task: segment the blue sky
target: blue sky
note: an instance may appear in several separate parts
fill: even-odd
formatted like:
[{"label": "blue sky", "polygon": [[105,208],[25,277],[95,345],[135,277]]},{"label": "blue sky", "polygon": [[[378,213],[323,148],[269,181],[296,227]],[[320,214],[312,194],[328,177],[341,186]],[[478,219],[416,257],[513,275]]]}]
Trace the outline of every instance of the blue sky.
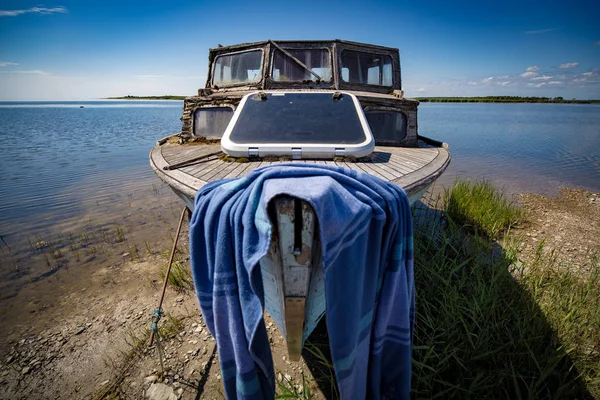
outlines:
[{"label": "blue sky", "polygon": [[362,2],[344,1],[297,1],[247,2],[234,0],[222,1],[62,1],[49,3],[4,0],[0,5],[0,100],[44,100],[85,99],[124,95],[191,95],[205,85],[208,49],[216,46],[271,39],[343,39],[400,48],[403,85],[407,96],[481,96],[485,95],[560,96],[567,98],[600,98],[600,1],[504,1],[500,2],[430,1]]}]

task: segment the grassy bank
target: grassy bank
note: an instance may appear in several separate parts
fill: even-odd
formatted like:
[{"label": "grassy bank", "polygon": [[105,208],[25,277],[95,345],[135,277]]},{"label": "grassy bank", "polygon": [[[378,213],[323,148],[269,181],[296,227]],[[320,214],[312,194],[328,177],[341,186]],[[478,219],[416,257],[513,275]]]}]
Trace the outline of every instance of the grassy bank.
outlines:
[{"label": "grassy bank", "polygon": [[[515,227],[525,223],[526,214],[487,182],[474,183],[459,181],[431,206],[415,208],[415,279],[417,294],[417,315],[413,357],[413,395],[417,398],[498,398],[525,399],[600,398],[600,266],[597,257],[591,274],[583,280],[561,264],[552,252],[543,251],[543,240],[531,261],[524,265],[519,259],[520,237],[513,233]],[[335,380],[331,366],[319,369],[315,377],[323,391],[335,398],[335,390],[328,389]],[[309,357],[318,349],[323,355],[328,353],[326,341],[311,337],[303,355]]]},{"label": "grassy bank", "polygon": [[487,183],[470,183],[462,181],[446,192],[439,213],[432,209],[421,210],[417,218],[415,241],[417,301],[418,309],[415,337],[413,390],[420,397],[501,398],[600,398],[600,269],[597,257],[595,267],[586,279],[575,276],[572,270],[560,265],[552,253],[543,252],[543,240],[534,256],[526,266],[518,260],[519,237],[512,234],[510,229],[524,220],[524,213]]}]

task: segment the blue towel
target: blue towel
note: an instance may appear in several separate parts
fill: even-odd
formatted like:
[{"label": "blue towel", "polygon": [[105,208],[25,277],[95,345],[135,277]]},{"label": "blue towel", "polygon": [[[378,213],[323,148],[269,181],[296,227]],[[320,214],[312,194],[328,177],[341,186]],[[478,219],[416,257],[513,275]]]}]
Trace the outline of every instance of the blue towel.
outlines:
[{"label": "blue towel", "polygon": [[411,358],[415,303],[413,269],[412,221],[408,198],[401,188],[367,174],[341,167],[301,163],[262,167],[241,178],[223,180],[207,184],[198,193],[190,226],[190,249],[192,273],[200,306],[207,326],[217,342],[223,382],[227,398],[258,399],[273,399],[275,391],[273,362],[263,317],[264,297],[259,260],[267,253],[271,235],[271,223],[267,214],[268,202],[276,196],[284,194],[303,199],[311,204],[318,218],[322,248],[327,308],[326,315],[331,353],[341,398],[408,399],[410,394]]}]

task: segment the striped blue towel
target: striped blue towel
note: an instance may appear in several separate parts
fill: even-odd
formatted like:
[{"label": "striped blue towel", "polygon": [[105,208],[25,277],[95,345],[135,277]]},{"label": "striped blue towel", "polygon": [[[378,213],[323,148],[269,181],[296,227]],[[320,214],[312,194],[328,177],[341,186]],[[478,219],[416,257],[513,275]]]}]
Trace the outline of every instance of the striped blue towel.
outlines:
[{"label": "striped blue towel", "polygon": [[273,362],[263,317],[264,297],[259,260],[267,253],[271,236],[271,223],[266,212],[269,201],[280,194],[304,199],[312,205],[319,222],[327,307],[326,316],[331,352],[340,395],[344,399],[408,399],[410,394],[411,360],[415,300],[413,272],[412,220],[407,196],[401,188],[370,175],[341,167],[301,163],[292,163],[258,168],[242,178],[217,181],[204,186],[198,193],[190,228],[190,249],[192,273],[200,306],[207,326],[217,342],[223,382],[227,399],[272,399],[275,393]]}]

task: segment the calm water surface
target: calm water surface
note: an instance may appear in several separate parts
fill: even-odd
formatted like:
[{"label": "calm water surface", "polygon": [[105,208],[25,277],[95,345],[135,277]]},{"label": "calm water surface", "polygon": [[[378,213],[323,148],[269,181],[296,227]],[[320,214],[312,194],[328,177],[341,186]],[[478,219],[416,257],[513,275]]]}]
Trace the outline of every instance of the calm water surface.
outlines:
[{"label": "calm water surface", "polygon": [[580,187],[596,192],[600,191],[600,105],[544,104],[493,104],[489,103],[459,104],[422,103],[419,107],[419,131],[421,135],[432,137],[449,143],[452,156],[451,165],[439,181],[443,184],[452,183],[457,176],[481,179],[489,179],[503,187],[510,193],[531,192],[556,196],[559,186]]},{"label": "calm water surface", "polygon": [[[91,102],[62,102],[0,103],[0,236],[0,298],[15,295],[15,289],[29,281],[47,276],[66,263],[66,254],[71,247],[77,251],[76,259],[96,262],[102,257],[96,250],[97,242],[103,241],[114,247],[115,226],[128,234],[131,230],[124,225],[144,216],[143,212],[160,206],[161,197],[157,194],[170,195],[150,169],[147,155],[158,139],[180,131],[182,101],[95,101]],[[93,236],[101,228],[112,235]],[[53,245],[38,249],[37,242]],[[140,239],[135,245],[141,248],[144,242]],[[60,259],[52,259],[59,250]]]},{"label": "calm water surface", "polygon": [[[68,251],[64,235],[81,235],[82,230],[104,229],[113,233],[118,225],[129,219],[132,229],[144,219],[155,219],[164,205],[158,193],[169,193],[154,175],[148,163],[148,153],[158,139],[180,131],[181,101],[96,101],[92,102],[58,102],[0,103],[0,246],[0,290],[5,291],[2,286],[14,288],[48,274],[29,261],[35,256],[42,260],[52,253],[36,254],[35,245],[38,240],[49,241],[58,236],[63,250]],[[449,168],[439,182],[450,184],[457,176],[490,179],[511,193],[532,192],[553,195],[561,184],[600,192],[600,105],[515,104],[425,104],[419,107],[419,133],[449,143],[453,159]],[[107,243],[114,242],[103,233],[101,237]],[[90,245],[85,248],[83,254],[90,255]],[[52,259],[44,268],[54,268]],[[79,249],[74,251],[79,259]]]}]

